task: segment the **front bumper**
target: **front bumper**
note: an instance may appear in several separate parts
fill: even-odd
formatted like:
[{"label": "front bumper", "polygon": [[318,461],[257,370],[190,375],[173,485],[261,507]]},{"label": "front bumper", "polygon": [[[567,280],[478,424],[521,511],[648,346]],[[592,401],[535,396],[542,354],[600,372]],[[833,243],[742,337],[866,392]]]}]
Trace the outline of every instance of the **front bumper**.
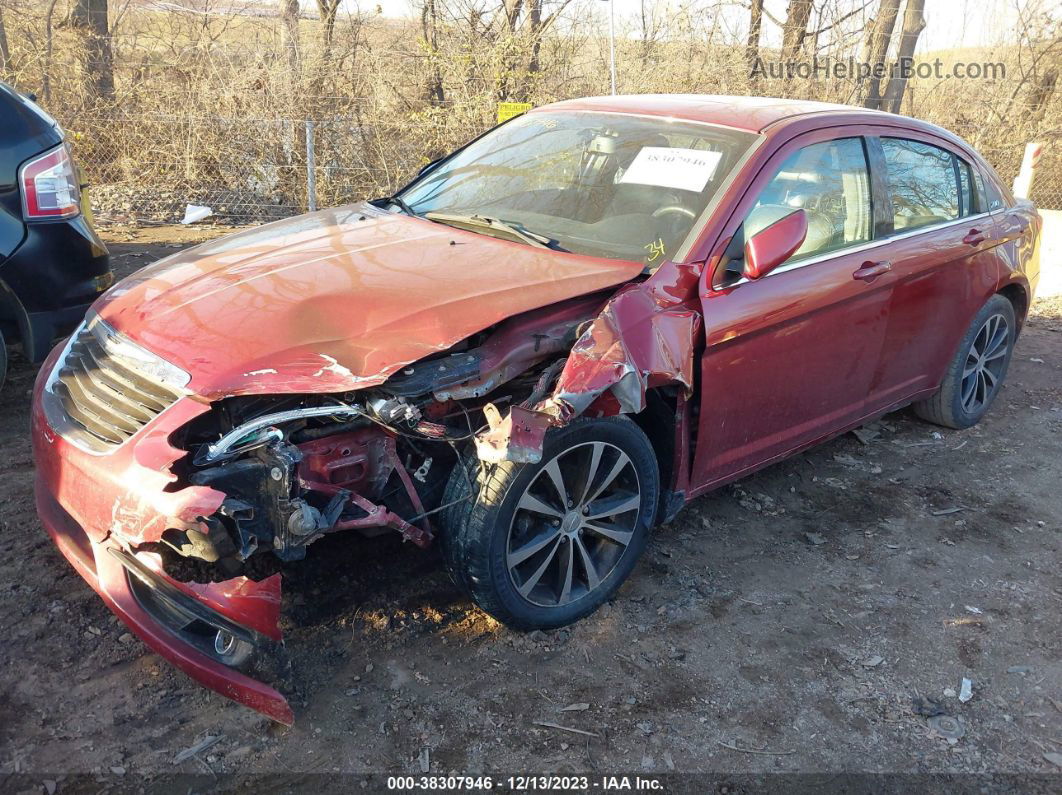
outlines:
[{"label": "front bumper", "polygon": [[[166,436],[202,409],[183,399],[157,417],[135,437],[109,455],[92,454],[67,441],[49,426],[42,403],[43,389],[58,353],[53,352],[39,374],[33,401],[33,447],[37,471],[35,486],[37,510],[44,528],[66,558],[112,610],[147,645],[203,685],[285,724],[293,723],[293,714],[282,693],[255,677],[283,678],[286,673],[279,627],[280,574],[257,583],[242,577],[219,583],[203,584],[178,582],[165,575],[157,554],[130,552],[133,545],[158,539],[164,529],[211,515],[221,495],[208,489],[193,488],[163,491],[172,479],[167,468],[184,453],[169,446]],[[221,629],[249,641],[253,649],[249,664],[255,676],[221,662],[204,641],[204,630]]]}]

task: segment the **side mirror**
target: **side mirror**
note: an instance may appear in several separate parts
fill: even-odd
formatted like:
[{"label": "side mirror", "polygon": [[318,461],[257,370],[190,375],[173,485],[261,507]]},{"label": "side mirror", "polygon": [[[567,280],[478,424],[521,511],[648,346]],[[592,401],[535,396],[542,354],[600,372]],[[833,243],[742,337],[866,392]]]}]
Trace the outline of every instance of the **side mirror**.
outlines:
[{"label": "side mirror", "polygon": [[803,244],[808,232],[807,216],[803,209],[798,209],[758,231],[745,242],[743,275],[750,280],[756,280],[766,275],[787,260]]}]

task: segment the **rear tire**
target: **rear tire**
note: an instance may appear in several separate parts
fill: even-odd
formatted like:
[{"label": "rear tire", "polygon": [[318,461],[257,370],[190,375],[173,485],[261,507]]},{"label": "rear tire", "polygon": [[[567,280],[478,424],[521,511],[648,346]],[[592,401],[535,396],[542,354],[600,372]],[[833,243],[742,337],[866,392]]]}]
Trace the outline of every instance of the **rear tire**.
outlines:
[{"label": "rear tire", "polygon": [[636,424],[623,417],[600,419],[581,419],[547,434],[540,464],[501,463],[481,468],[475,459],[456,465],[444,501],[470,497],[446,513],[443,555],[454,580],[484,612],[515,629],[550,629],[567,625],[593,612],[614,594],[631,572],[647,543],[650,527],[659,499],[659,472],[650,441]]},{"label": "rear tire", "polygon": [[940,390],[928,399],[914,403],[913,408],[917,416],[935,424],[956,429],[968,428],[979,422],[986,413],[999,392],[1007,372],[1017,334],[1016,318],[1012,304],[1006,297],[997,294],[988,300],[972,321],[944,375]]}]

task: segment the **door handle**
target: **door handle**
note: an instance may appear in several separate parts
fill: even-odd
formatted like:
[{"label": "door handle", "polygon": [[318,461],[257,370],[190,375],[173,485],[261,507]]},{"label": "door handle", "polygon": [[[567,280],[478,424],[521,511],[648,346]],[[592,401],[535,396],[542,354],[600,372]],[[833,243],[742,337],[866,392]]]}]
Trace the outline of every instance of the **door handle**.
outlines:
[{"label": "door handle", "polygon": [[969,231],[963,238],[963,243],[973,246],[978,245],[986,240],[986,234],[975,228]]},{"label": "door handle", "polygon": [[871,281],[882,275],[891,271],[891,263],[888,261],[865,261],[858,270],[853,273],[853,278],[858,280]]}]

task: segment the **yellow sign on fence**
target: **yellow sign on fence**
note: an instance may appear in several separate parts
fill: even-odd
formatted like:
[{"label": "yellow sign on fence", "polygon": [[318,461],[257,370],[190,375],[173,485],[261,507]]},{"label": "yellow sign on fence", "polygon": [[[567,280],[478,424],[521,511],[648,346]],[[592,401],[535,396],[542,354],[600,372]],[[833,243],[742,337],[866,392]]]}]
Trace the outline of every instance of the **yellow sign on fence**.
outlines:
[{"label": "yellow sign on fence", "polygon": [[498,105],[497,122],[500,123],[531,110],[533,106],[531,103],[511,102],[500,102]]}]

